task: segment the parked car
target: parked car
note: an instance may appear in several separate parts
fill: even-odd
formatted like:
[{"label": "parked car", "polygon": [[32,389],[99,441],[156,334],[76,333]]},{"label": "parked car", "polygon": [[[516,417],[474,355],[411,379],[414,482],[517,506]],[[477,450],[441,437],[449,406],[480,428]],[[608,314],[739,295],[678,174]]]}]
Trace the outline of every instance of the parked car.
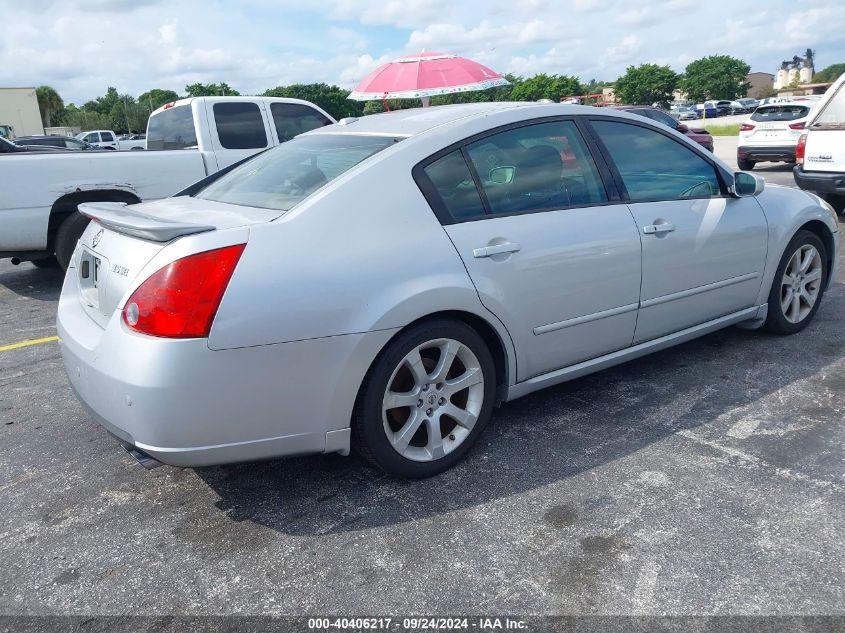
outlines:
[{"label": "parked car", "polygon": [[[745,97],[737,99],[735,102],[732,102],[732,113],[736,114],[745,113],[749,113],[754,111],[758,105],[758,100],[753,98]],[[738,108],[734,109],[733,104],[738,104]]]},{"label": "parked car", "polygon": [[7,157],[0,164],[2,191],[0,198],[0,258],[12,258],[12,262],[31,261],[46,263],[57,261],[66,268],[78,239],[89,220],[76,212],[81,202],[109,200],[130,203],[169,196],[196,181],[256,153],[285,141],[302,132],[334,122],[331,116],[307,101],[269,97],[200,97],[172,102],[153,112],[148,123],[147,140],[148,150],[176,150],[136,152],[73,152],[56,148],[56,155],[31,158]]},{"label": "parked car", "polygon": [[18,145],[50,146],[75,150],[96,150],[100,148],[75,138],[61,135],[44,135],[40,136],[17,137],[13,142]]},{"label": "parked car", "polygon": [[58,331],[64,364],[72,386],[92,416],[149,467],[163,463],[189,467],[311,453],[348,453],[351,447],[392,475],[409,478],[434,475],[461,461],[482,433],[497,404],[735,324],[787,334],[800,332],[813,318],[836,271],[839,236],[836,217],[818,198],[794,188],[768,187],[758,175],[738,173],[680,133],[643,117],[603,108],[549,104],[478,103],[377,114],[314,130],[192,186],[174,198],[136,205],[88,202],[81,210],[94,219],[81,238],[66,276],[58,307]]},{"label": "parked car", "polygon": [[[18,145],[1,136],[0,139],[0,154],[8,155],[26,153],[62,153],[69,152],[69,150],[56,147],[35,145]],[[4,159],[2,167],[6,167],[8,159]],[[4,192],[12,187],[4,185]],[[1,201],[3,196],[0,196]]]},{"label": "parked car", "polygon": [[740,127],[737,152],[737,163],[740,169],[750,172],[758,162],[795,162],[796,147],[804,129],[813,104],[806,102],[781,102],[758,107],[752,115]]},{"label": "parked car", "polygon": [[676,112],[680,121],[692,120],[696,120],[698,117],[698,115],[694,108],[690,106],[681,106],[676,109]]},{"label": "parked car", "polygon": [[731,104],[734,103],[730,100],[718,100],[714,104],[718,112],[718,116],[729,116],[732,112],[732,108]]},{"label": "parked car", "polygon": [[721,115],[713,102],[706,102],[701,104],[697,104],[695,108],[698,118],[715,118]]},{"label": "parked car", "polygon": [[647,106],[612,106],[613,109],[624,111],[651,119],[683,134],[695,142],[701,145],[712,152],[714,147],[712,136],[705,129],[699,128],[691,128],[684,124],[679,122],[666,112],[658,108]]},{"label": "parked car", "polygon": [[841,214],[845,213],[845,86],[845,73],[828,90],[817,104],[806,123],[806,130],[799,140],[796,150],[796,166],[793,171],[796,184],[802,189],[811,191],[822,197]]},{"label": "parked car", "polygon": [[132,140],[126,139],[122,140],[112,130],[96,130],[92,131],[83,131],[74,138],[103,149],[124,151],[133,150],[141,150],[145,149],[145,142],[142,140]]}]

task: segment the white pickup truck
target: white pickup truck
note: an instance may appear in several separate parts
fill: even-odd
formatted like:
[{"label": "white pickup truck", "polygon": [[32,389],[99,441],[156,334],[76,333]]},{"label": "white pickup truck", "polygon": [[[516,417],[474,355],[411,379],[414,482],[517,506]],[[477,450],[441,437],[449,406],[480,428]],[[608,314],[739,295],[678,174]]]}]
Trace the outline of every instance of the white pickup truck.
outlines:
[{"label": "white pickup truck", "polygon": [[124,151],[133,150],[144,150],[146,144],[144,140],[136,140],[132,141],[126,140],[120,140],[117,134],[111,130],[93,130],[79,133],[74,137],[79,140],[103,149]]},{"label": "white pickup truck", "polygon": [[256,153],[285,141],[300,133],[335,122],[332,117],[315,105],[306,101],[269,97],[199,97],[170,102],[152,113],[148,123],[146,152],[103,152],[9,153],[0,155],[0,258],[12,258],[12,262],[31,261],[38,266],[60,265],[64,269],[89,219],[78,213],[77,206],[84,202],[112,201],[132,203],[167,197],[212,174]]},{"label": "white pickup truck", "polygon": [[796,165],[793,171],[795,182],[800,188],[814,192],[834,207],[839,214],[845,214],[845,74],[842,74],[833,84],[814,108],[806,123],[806,131],[799,140],[796,149]]}]

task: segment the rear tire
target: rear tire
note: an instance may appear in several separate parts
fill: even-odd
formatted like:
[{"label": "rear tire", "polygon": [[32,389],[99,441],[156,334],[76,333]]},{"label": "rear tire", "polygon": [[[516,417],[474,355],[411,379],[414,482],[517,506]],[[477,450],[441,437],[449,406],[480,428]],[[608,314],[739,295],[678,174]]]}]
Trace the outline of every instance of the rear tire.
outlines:
[{"label": "rear tire", "polygon": [[821,239],[816,234],[802,229],[790,241],[783,254],[775,274],[768,300],[768,313],[764,327],[771,332],[787,335],[799,332],[810,323],[820,306],[829,273],[826,249]]},{"label": "rear tire", "polygon": [[748,159],[744,159],[738,158],[737,163],[738,166],[741,171],[751,171],[754,169],[756,162]]},{"label": "rear tire", "polygon": [[31,263],[35,266],[39,268],[54,268],[59,266],[59,262],[55,256],[50,256],[42,259],[32,260]]},{"label": "rear tire", "polygon": [[55,243],[55,254],[59,265],[63,270],[67,270],[73,253],[79,239],[87,227],[90,220],[77,211],[73,211],[68,217],[64,219],[57,232]]},{"label": "rear tire", "polygon": [[493,358],[483,339],[469,325],[456,321],[438,320],[420,324],[401,333],[384,349],[369,371],[361,390],[352,420],[352,444],[364,458],[393,476],[404,478],[425,478],[441,473],[461,461],[481,434],[491,415],[496,393],[496,376]]}]

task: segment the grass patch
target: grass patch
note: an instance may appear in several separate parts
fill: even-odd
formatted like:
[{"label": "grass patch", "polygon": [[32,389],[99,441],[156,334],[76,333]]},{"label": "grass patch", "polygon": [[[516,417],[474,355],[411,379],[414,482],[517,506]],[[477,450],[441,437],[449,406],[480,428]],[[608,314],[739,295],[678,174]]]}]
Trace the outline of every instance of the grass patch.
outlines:
[{"label": "grass patch", "polygon": [[703,126],[712,136],[736,136],[739,134],[740,124],[704,124]]}]

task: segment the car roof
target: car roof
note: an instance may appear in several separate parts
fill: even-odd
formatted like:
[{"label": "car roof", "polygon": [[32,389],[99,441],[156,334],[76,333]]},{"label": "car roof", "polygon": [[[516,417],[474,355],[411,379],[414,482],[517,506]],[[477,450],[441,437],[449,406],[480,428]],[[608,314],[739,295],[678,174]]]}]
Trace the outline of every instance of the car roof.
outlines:
[{"label": "car roof", "polygon": [[415,108],[343,119],[339,123],[315,129],[307,133],[308,135],[323,134],[357,134],[411,137],[441,126],[459,121],[480,118],[492,113],[506,110],[556,107],[561,115],[595,113],[596,109],[590,106],[525,102],[484,102],[482,103],[460,104]]}]

